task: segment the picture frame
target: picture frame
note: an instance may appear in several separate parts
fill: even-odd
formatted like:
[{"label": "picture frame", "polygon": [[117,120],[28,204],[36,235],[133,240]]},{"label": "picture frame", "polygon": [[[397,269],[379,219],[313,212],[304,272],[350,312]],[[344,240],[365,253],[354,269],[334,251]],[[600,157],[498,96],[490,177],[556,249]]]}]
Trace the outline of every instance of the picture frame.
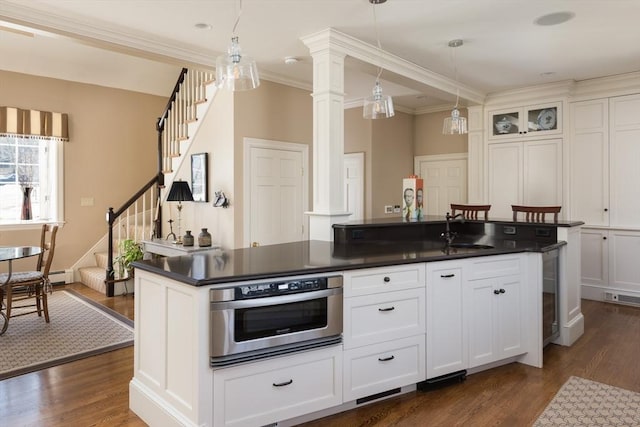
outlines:
[{"label": "picture frame", "polygon": [[208,202],[208,153],[199,153],[191,155],[191,188],[194,202]]}]

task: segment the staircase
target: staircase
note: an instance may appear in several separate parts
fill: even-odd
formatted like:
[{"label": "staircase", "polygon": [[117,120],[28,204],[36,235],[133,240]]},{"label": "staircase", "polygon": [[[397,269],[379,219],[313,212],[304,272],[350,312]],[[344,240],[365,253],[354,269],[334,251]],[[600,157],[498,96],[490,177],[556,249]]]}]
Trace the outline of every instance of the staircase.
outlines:
[{"label": "staircase", "polygon": [[167,194],[166,188],[170,188],[176,174],[184,162],[186,154],[215,95],[217,89],[214,83],[214,75],[210,72],[183,68],[164,112],[156,124],[158,135],[158,173],[134,195],[118,209],[109,208],[107,215],[109,225],[107,234],[74,266],[75,280],[109,296],[124,294],[133,290],[132,280],[126,277],[120,277],[114,266],[120,241],[126,239],[140,241],[162,236],[162,214],[161,205]]}]

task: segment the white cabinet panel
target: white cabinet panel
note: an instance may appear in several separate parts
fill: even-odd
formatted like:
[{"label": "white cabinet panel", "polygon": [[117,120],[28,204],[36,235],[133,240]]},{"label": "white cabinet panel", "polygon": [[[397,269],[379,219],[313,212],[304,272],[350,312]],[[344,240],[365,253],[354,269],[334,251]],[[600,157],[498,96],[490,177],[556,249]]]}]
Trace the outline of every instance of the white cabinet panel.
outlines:
[{"label": "white cabinet panel", "polygon": [[609,230],[609,247],[610,251],[609,256],[610,286],[614,288],[633,291],[640,292],[640,264],[639,260],[640,248],[640,231],[631,231]]},{"label": "white cabinet panel", "polygon": [[541,205],[545,206],[562,205],[562,140],[558,139],[552,139],[550,140],[528,141],[524,143],[523,162],[523,193],[522,204],[527,205]]},{"label": "white cabinet panel", "polygon": [[387,341],[419,334],[424,334],[425,326],[424,309],[425,305],[424,288],[406,290],[344,299],[344,348],[353,348],[378,342]]},{"label": "white cabinet panel", "polygon": [[466,369],[468,361],[467,330],[464,324],[463,295],[463,271],[462,262],[439,262],[427,264],[427,295],[426,299],[427,325],[426,341],[427,345],[427,379]]},{"label": "white cabinet panel", "polygon": [[291,356],[274,358],[259,362],[239,365],[214,371],[214,395],[213,404],[214,426],[232,426],[265,425],[331,407],[342,403],[342,346],[335,346],[324,349],[301,353]]},{"label": "white cabinet panel", "polygon": [[344,284],[344,297],[347,298],[360,295],[367,295],[377,293],[385,293],[391,291],[395,291],[420,287],[424,287],[424,265],[417,263],[392,267],[374,268],[349,271],[344,272],[343,276]]},{"label": "white cabinet panel", "polygon": [[501,143],[489,144],[488,151],[488,201],[492,206],[491,213],[491,217],[496,218],[510,218],[512,214],[511,204],[519,204],[523,197],[523,181],[524,179],[522,157],[523,157],[523,147],[521,142],[510,142],[508,143]]},{"label": "white cabinet panel", "polygon": [[345,351],[344,356],[345,375],[343,397],[346,402],[395,388],[413,384],[425,379],[425,348],[424,335],[421,335],[363,347]]},{"label": "white cabinet panel", "polygon": [[608,230],[583,228],[581,231],[581,275],[583,283],[592,284],[602,286],[608,286]]},{"label": "white cabinet panel", "polygon": [[571,219],[584,221],[586,225],[609,225],[609,142],[608,100],[601,99],[571,103],[571,116],[572,129],[571,133],[570,180]]},{"label": "white cabinet panel", "polygon": [[539,138],[551,135],[557,135],[562,133],[562,110],[560,101],[553,103],[515,107],[497,110],[488,111],[488,138],[491,140],[500,140],[520,138]]}]

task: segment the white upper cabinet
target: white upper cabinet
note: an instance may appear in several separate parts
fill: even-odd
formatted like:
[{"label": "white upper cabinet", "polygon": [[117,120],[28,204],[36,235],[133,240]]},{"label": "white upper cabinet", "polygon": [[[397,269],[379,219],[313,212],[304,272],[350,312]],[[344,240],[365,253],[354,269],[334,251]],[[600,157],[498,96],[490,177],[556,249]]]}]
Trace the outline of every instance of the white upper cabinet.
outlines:
[{"label": "white upper cabinet", "polygon": [[550,135],[552,136],[562,134],[562,113],[561,102],[550,103],[526,106],[522,106],[488,111],[488,140],[501,140],[531,138],[540,138]]}]

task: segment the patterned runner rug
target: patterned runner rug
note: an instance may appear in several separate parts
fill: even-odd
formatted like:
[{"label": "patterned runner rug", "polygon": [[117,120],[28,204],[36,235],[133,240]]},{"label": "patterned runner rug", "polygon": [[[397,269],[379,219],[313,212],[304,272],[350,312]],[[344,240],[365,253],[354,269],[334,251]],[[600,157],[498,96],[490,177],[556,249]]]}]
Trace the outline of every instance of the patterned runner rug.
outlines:
[{"label": "patterned runner rug", "polygon": [[72,291],[62,290],[53,292],[48,298],[49,304],[50,324],[45,323],[44,318],[39,318],[36,314],[11,318],[6,333],[0,336],[0,380],[61,364],[98,354],[133,345],[133,322],[107,308],[88,300]]},{"label": "patterned runner rug", "polygon": [[640,393],[638,393],[577,377],[572,376],[562,387],[535,423],[533,427],[552,426],[631,426],[635,427],[640,426]]}]

